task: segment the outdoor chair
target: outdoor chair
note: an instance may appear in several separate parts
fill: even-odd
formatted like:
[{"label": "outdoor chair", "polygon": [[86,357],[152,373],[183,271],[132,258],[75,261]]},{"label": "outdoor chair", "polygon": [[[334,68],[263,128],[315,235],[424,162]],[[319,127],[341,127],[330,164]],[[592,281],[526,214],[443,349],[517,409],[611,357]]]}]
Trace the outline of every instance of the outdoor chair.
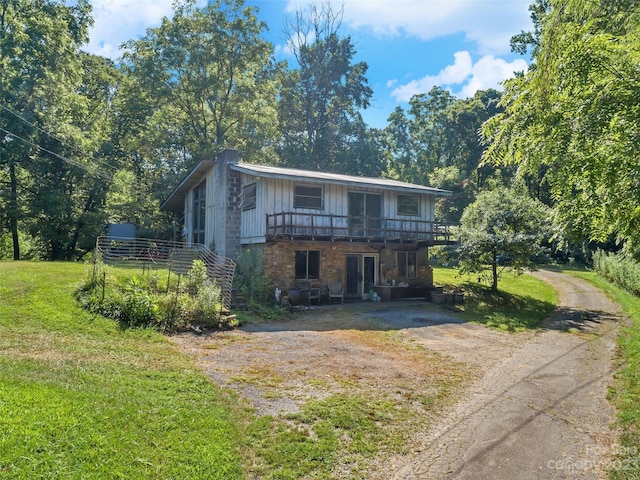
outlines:
[{"label": "outdoor chair", "polygon": [[341,280],[336,282],[332,282],[328,284],[329,296],[329,304],[335,298],[339,299],[341,303],[344,303],[344,295]]}]

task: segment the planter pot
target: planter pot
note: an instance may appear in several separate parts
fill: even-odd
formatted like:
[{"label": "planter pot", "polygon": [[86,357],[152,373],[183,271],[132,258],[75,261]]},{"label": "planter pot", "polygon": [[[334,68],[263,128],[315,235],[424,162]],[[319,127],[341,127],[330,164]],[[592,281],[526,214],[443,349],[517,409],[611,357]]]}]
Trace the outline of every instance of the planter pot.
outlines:
[{"label": "planter pot", "polygon": [[446,294],[440,293],[432,293],[431,296],[431,301],[436,304],[442,304],[446,302]]}]

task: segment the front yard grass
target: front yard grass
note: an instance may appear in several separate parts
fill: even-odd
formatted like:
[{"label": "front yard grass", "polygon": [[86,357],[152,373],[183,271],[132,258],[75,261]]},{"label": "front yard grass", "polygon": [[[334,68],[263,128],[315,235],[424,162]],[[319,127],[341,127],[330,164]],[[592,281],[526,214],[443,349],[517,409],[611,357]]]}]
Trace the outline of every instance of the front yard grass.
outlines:
[{"label": "front yard grass", "polygon": [[231,394],[216,387],[161,335],[149,329],[121,329],[117,323],[99,316],[92,316],[77,305],[72,295],[75,287],[85,276],[86,264],[2,262],[0,266],[0,477],[6,479],[59,478],[217,478],[221,479],[242,478],[241,455],[238,441],[242,410],[229,407],[239,402]]},{"label": "front yard grass", "polygon": [[434,267],[433,271],[434,285],[445,286],[445,290],[455,290],[462,289],[465,293],[464,304],[452,306],[459,314],[461,319],[482,324],[502,330],[516,332],[536,328],[554,310],[558,300],[557,292],[550,285],[527,274],[520,275],[506,271],[498,284],[498,293],[491,292],[490,287],[485,283],[479,282],[471,277],[464,275],[459,275],[457,269],[440,267]]}]

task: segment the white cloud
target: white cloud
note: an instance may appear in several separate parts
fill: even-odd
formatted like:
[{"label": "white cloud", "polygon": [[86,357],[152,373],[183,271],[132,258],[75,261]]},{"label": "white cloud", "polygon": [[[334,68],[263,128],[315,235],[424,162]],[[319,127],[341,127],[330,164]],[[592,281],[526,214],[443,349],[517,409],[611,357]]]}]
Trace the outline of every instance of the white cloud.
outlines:
[{"label": "white cloud", "polygon": [[[527,8],[532,0],[329,0],[336,12],[344,5],[344,22],[355,29],[371,29],[374,34],[380,36],[408,36],[426,40],[462,33],[470,40],[477,43],[479,51],[484,54],[503,54],[509,52],[509,38],[523,30],[530,30],[531,24]],[[316,0],[289,0],[288,11],[298,10]]]},{"label": "white cloud", "polygon": [[491,55],[486,55],[474,64],[468,51],[462,51],[454,53],[454,63],[444,68],[436,75],[428,75],[395,88],[391,94],[398,102],[408,102],[415,94],[426,93],[433,87],[437,85],[452,91],[457,91],[456,96],[464,98],[473,96],[476,91],[491,88],[500,88],[500,82],[513,76],[514,72],[527,69],[527,62],[521,59],[517,59],[512,62],[508,62],[501,58],[497,58]]},{"label": "white cloud", "polygon": [[499,84],[503,81],[514,76],[514,72],[521,71],[526,71],[528,65],[526,61],[522,59],[517,59],[509,63],[503,59],[488,55],[481,58],[478,62],[473,65],[471,77],[457,95],[462,98],[473,96],[476,91],[491,88],[501,89]]},{"label": "white cloud", "polygon": [[90,32],[90,41],[86,49],[91,53],[115,59],[120,56],[119,47],[122,43],[131,39],[138,38],[145,33],[147,28],[159,26],[163,17],[171,17],[173,0],[90,0],[93,10],[94,25]]}]

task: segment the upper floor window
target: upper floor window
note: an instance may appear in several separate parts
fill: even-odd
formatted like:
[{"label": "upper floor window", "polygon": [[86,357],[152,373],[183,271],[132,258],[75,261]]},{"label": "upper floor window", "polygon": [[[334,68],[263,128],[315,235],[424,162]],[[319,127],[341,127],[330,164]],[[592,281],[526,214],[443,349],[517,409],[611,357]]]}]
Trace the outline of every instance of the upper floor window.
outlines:
[{"label": "upper floor window", "polygon": [[244,211],[256,208],[256,183],[252,183],[243,187],[242,192],[242,198],[241,202],[242,210]]},{"label": "upper floor window", "polygon": [[397,215],[416,216],[420,216],[420,199],[419,195],[415,194],[397,194]]},{"label": "upper floor window", "polygon": [[193,191],[193,208],[192,243],[204,244],[205,242],[206,203],[206,182],[202,181]]},{"label": "upper floor window", "polygon": [[321,186],[299,185],[294,185],[294,208],[298,208],[323,209],[323,189]]}]

